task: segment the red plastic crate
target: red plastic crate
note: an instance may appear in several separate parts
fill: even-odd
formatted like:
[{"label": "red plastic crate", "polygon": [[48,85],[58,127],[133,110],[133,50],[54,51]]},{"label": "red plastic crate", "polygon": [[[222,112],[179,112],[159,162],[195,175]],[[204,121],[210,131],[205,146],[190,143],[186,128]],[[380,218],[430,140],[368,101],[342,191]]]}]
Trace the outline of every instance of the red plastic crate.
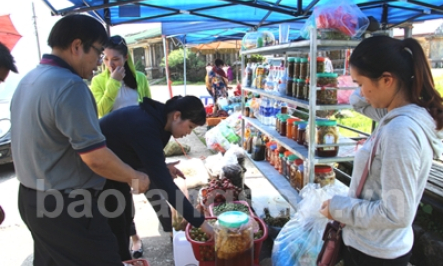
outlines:
[{"label": "red plastic crate", "polygon": [[[250,216],[255,217],[257,216],[253,213],[253,212],[248,203],[249,202],[238,200],[240,201],[232,201],[228,203],[231,203],[242,204],[248,207]],[[215,203],[210,204],[208,208],[209,210],[210,217],[216,217],[216,215],[214,213],[213,208],[222,203],[217,203],[213,202]]]},{"label": "red plastic crate", "polygon": [[143,266],[149,266],[149,262],[147,260],[143,259],[133,259],[135,260],[124,261],[125,263],[132,264],[132,265],[136,262],[142,262],[143,264]]},{"label": "red plastic crate", "polygon": [[[206,260],[209,258],[203,258],[200,252],[202,247],[204,247],[203,250],[210,247],[214,251],[214,242],[202,242],[194,241],[190,236],[189,232],[192,227],[189,223],[186,228],[185,233],[187,239],[191,244],[196,260],[200,262],[199,266],[214,266],[215,257],[212,258],[212,260]],[[259,239],[254,240],[254,264],[259,265],[259,257],[261,249],[263,242],[267,239],[268,235],[268,230],[264,221],[257,217],[253,217],[259,224],[260,228],[263,232],[263,236]],[[207,217],[206,220],[212,220],[217,219],[216,217]],[[214,256],[215,256],[215,251],[213,252]]]}]

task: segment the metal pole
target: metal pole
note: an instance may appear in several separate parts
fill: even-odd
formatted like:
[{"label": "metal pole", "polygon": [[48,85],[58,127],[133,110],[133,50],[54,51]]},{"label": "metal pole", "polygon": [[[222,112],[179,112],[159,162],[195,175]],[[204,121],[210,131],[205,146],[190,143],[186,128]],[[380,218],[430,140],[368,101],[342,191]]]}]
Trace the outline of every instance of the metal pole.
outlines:
[{"label": "metal pole", "polygon": [[[241,115],[244,116],[245,112],[245,102],[246,104],[245,98],[246,96],[245,91],[242,86],[241,93]],[[243,118],[241,121],[241,141],[240,143],[241,147],[244,147],[245,129],[245,121]],[[241,55],[241,71],[242,75],[241,78],[243,79],[243,77],[245,69],[245,64],[244,59],[245,61],[245,57],[242,53]],[[244,83],[242,79],[242,85],[246,85],[246,83],[245,81]]]},{"label": "metal pole", "polygon": [[171,99],[173,96],[172,89],[171,85],[169,72],[168,59],[168,50],[166,42],[166,36],[164,35],[162,35],[164,49],[165,59],[165,71],[167,84],[170,96]]},{"label": "metal pole", "polygon": [[40,62],[41,58],[41,54],[39,38],[37,23],[37,17],[35,13],[35,9],[34,2],[32,2],[33,20],[34,27],[35,31],[36,40],[38,53],[38,62]]},{"label": "metal pole", "polygon": [[316,89],[317,85],[316,74],[317,65],[316,67],[317,49],[317,28],[311,28],[310,33],[310,76],[309,107],[309,119],[308,123],[309,127],[309,138],[308,161],[309,169],[304,169],[308,174],[310,184],[314,182],[315,156],[315,151],[316,147],[315,140],[316,124],[315,126],[316,112]]},{"label": "metal pole", "polygon": [[184,51],[184,96],[186,96],[186,82],[187,84],[186,75],[186,34],[184,37],[183,49]]}]

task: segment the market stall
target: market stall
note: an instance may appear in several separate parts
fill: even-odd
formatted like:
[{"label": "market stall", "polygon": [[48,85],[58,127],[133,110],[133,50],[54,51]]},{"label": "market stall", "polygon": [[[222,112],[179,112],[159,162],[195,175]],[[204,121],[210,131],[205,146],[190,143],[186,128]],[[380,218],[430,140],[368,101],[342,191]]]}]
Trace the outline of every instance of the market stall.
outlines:
[{"label": "market stall", "polygon": [[[347,103],[338,104],[337,94],[337,77],[317,70],[324,60],[312,60],[308,69],[308,58],[317,58],[317,49],[339,49],[355,47],[359,40],[338,40],[333,37],[318,40],[315,26],[309,24],[309,18],[315,6],[321,6],[322,1],[226,1],[193,1],[186,4],[182,1],[95,1],[90,4],[75,0],[69,1],[70,6],[55,7],[56,0],[44,0],[55,14],[65,15],[73,13],[89,12],[110,26],[126,23],[157,22],[165,23],[164,35],[182,38],[183,44],[208,42],[237,38],[251,30],[258,30],[253,39],[253,45],[242,52],[244,56],[255,54],[277,54],[285,56],[284,66],[269,65],[243,66],[246,75],[243,79],[242,96],[249,94],[250,98],[246,105],[243,97],[226,99],[216,104],[230,115],[207,132],[206,139],[207,147],[221,153],[222,158],[215,158],[216,163],[234,172],[231,177],[226,172],[215,174],[211,166],[213,181],[201,190],[201,208],[209,217],[214,216],[214,209],[222,204],[231,203],[240,204],[227,207],[223,205],[225,209],[243,209],[250,218],[241,220],[247,225],[249,221],[256,222],[244,231],[250,236],[243,241],[249,245],[244,249],[246,256],[253,256],[253,263],[258,264],[257,250],[267,234],[268,227],[260,222],[267,217],[255,217],[245,195],[241,195],[242,183],[233,184],[241,173],[241,159],[249,158],[283,197],[296,209],[312,207],[312,203],[300,205],[310,198],[303,196],[312,193],[321,193],[328,184],[335,183],[341,188],[340,183],[333,177],[335,173],[330,166],[317,170],[316,165],[353,160],[353,152],[347,152],[347,147],[358,147],[356,141],[341,138],[336,132],[336,124],[310,119],[308,123],[295,123],[306,119],[295,115],[297,107],[303,107],[313,118],[317,112],[350,107]],[[357,5],[366,17],[370,16],[380,23],[382,30],[387,30],[407,22],[419,21],[443,17],[443,1],[432,0],[425,3],[418,1],[351,1]],[[188,226],[186,230],[188,239],[193,245],[195,258],[200,261],[200,265],[211,265],[221,253],[211,253],[217,243],[206,243],[205,237]],[[288,261],[284,256],[295,256],[311,265],[321,243],[317,234],[301,243],[296,238],[291,241],[300,246],[315,243],[315,249],[297,254],[281,249],[274,261]],[[315,231],[316,226],[324,227],[324,223],[314,224],[297,220],[289,226],[297,231],[304,227],[303,234]],[[282,27],[276,25],[288,23],[292,31],[287,39],[293,42],[283,43],[277,36]],[[332,139],[332,143],[321,143],[314,136],[319,125],[325,137]],[[295,42],[300,36],[299,30],[310,33],[309,39]],[[330,88],[317,94],[317,84]],[[299,70],[297,78],[286,73],[296,72],[297,61]],[[327,32],[320,32],[319,37],[330,36]],[[210,257],[201,256],[202,251]],[[181,31],[177,26],[178,22],[182,26]],[[333,193],[344,193],[338,189]],[[315,198],[324,200],[328,196]],[[253,246],[254,253],[248,250]],[[281,242],[284,247],[288,242]],[[312,214],[308,212],[304,218]],[[227,236],[230,241],[233,236]],[[228,246],[222,246],[219,251]],[[246,151],[240,152],[243,147]]]}]

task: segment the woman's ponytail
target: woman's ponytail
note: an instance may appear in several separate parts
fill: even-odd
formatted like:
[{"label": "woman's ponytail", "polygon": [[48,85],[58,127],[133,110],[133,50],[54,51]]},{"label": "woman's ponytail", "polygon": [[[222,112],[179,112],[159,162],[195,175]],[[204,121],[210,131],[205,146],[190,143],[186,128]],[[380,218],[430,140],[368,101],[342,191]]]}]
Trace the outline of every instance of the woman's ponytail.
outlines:
[{"label": "woman's ponytail", "polygon": [[405,50],[412,58],[413,76],[411,76],[411,85],[410,90],[411,94],[411,102],[415,103],[420,106],[426,108],[436,122],[437,128],[440,131],[443,127],[443,99],[435,87],[430,66],[421,46],[415,39],[409,38],[402,41]]}]

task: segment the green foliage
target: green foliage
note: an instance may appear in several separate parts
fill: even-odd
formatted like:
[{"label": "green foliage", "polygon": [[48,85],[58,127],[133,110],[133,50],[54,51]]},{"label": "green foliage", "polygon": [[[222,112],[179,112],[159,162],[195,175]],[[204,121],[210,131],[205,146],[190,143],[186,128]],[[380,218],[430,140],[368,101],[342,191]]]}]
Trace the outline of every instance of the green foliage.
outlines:
[{"label": "green foliage", "polygon": [[140,58],[135,64],[135,68],[136,70],[141,72],[144,73],[145,73],[145,67],[142,62]]},{"label": "green foliage", "polygon": [[[193,82],[200,81],[204,81],[206,73],[206,69],[205,68],[206,64],[204,59],[193,52],[187,49],[186,54],[186,75],[187,81]],[[176,81],[183,80],[184,66],[184,52],[182,48],[169,52],[168,60],[169,68],[171,72],[171,80]],[[165,66],[165,60],[163,57],[162,61],[161,66]]]},{"label": "green foliage", "polygon": [[256,54],[252,55],[249,56],[248,54],[248,57],[244,57],[245,59],[245,64],[249,62],[250,63],[264,62],[265,59],[264,56]]},{"label": "green foliage", "polygon": [[435,87],[438,92],[443,96],[443,69],[432,69],[432,72],[434,80]]},{"label": "green foliage", "polygon": [[[343,110],[334,114],[330,119],[336,119],[339,124],[359,130],[364,132],[370,134],[372,129],[372,120],[369,118],[353,110]],[[351,137],[357,137],[358,135],[357,133],[341,128],[340,129],[340,134],[344,136]]]}]

